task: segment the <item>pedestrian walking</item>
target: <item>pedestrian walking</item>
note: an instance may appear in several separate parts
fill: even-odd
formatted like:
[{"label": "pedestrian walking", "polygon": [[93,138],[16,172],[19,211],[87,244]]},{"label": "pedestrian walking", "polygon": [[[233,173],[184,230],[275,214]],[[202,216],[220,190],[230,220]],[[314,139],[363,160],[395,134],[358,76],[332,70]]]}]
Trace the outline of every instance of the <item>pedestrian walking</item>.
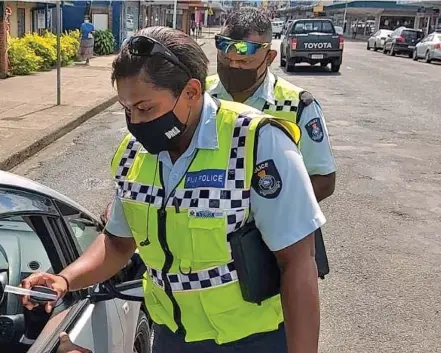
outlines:
[{"label": "pedestrian walking", "polygon": [[[311,178],[317,200],[322,201],[333,194],[335,186],[335,180],[336,166],[330,143],[324,116],[320,106],[316,99],[308,92],[273,74],[269,69],[277,55],[277,51],[271,49],[272,33],[271,19],[264,10],[250,7],[240,9],[234,12],[227,18],[225,27],[220,34],[215,37],[216,45],[218,50],[217,63],[217,74],[207,78],[207,91],[212,95],[220,99],[244,103],[273,116],[279,118],[287,119],[297,123],[302,130],[302,138],[300,142],[300,147],[306,168]],[[324,268],[327,273],[327,263]],[[317,236],[321,237],[320,230]],[[320,244],[322,239],[317,239]]]},{"label": "pedestrian walking", "polygon": [[196,23],[193,19],[191,22],[191,31],[193,36],[195,36],[196,32]]},{"label": "pedestrian walking", "polygon": [[[125,265],[137,248],[146,266],[144,289],[147,308],[153,323],[153,353],[236,353],[299,352],[318,353],[319,305],[316,265],[314,259],[314,231],[325,223],[300,153],[296,146],[301,131],[293,122],[276,120],[246,105],[215,99],[204,91],[209,62],[201,48],[191,37],[180,31],[164,27],[147,27],[126,42],[113,63],[112,79],[115,83],[119,99],[125,110],[125,118],[129,133],[118,147],[110,165],[118,187],[105,230],[80,258],[57,275],[45,273],[32,274],[21,285],[26,288],[42,284],[51,286],[62,297],[68,290],[75,291],[111,277]],[[255,304],[242,289],[250,279],[241,272],[240,262],[248,256],[232,254],[236,245],[230,241],[240,232],[250,230],[258,234],[275,257],[280,268],[280,294],[274,293]],[[28,298],[23,298],[24,305],[29,309],[34,308]],[[259,278],[269,277],[269,273],[260,271]],[[52,304],[45,308],[50,312]]]},{"label": "pedestrian walking", "polygon": [[81,61],[85,61],[86,66],[90,64],[90,60],[93,56],[94,44],[94,39],[93,34],[95,31],[93,24],[91,24],[88,16],[85,16],[84,22],[81,24],[80,29],[81,38],[80,43],[79,51],[78,55]]},{"label": "pedestrian walking", "polygon": [[357,22],[353,24],[352,27],[352,39],[354,39],[355,40],[357,35],[358,27],[358,22]]}]

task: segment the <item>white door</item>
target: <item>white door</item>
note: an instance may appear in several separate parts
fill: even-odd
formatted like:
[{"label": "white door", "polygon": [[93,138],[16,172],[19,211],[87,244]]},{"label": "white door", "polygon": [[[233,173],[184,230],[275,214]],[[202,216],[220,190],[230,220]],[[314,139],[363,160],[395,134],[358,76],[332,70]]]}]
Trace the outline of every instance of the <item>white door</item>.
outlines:
[{"label": "white door", "polygon": [[59,336],[61,332],[67,332],[72,342],[95,353],[119,353],[126,352],[121,325],[115,305],[113,301],[102,302],[94,304],[87,299],[77,303],[56,315],[50,319],[41,333],[28,352],[29,353],[56,353],[59,341]]}]

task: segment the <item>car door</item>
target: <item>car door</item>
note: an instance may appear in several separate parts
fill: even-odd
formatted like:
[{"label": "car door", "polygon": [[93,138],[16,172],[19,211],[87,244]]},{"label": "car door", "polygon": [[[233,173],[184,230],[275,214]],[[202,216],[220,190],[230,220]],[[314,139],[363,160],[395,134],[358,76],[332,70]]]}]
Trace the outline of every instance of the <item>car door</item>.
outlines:
[{"label": "car door", "polygon": [[375,47],[376,44],[378,46],[377,40],[380,33],[380,31],[378,31],[374,33],[369,39],[369,46],[371,47]]},{"label": "car door", "polygon": [[386,47],[389,51],[390,50],[393,42],[398,35],[399,37],[399,30],[394,30],[387,39],[386,42]]},{"label": "car door", "polygon": [[[40,266],[39,271],[57,273],[76,259],[79,255],[77,240],[73,237],[60,209],[60,204],[52,198],[36,192],[4,186],[0,185],[0,217],[10,223],[8,227],[0,227],[3,232],[0,244],[5,249],[11,264],[15,263],[15,271],[9,271],[10,277],[9,285],[17,285],[32,272],[33,266]],[[48,324],[50,328],[37,333],[33,324],[31,338],[24,337],[27,344],[32,344],[28,352],[35,353],[55,353],[59,341],[58,336],[63,331],[67,331],[74,342],[91,350],[95,353],[119,353],[127,351],[131,352],[125,343],[119,311],[114,301],[105,301],[97,303],[91,302],[84,291],[69,293],[56,307],[47,322],[40,322],[45,328]],[[12,216],[24,218],[19,225],[19,219],[6,219],[12,215],[6,213],[9,208],[13,209]],[[34,313],[21,309],[25,316],[24,321]],[[15,242],[15,247],[9,244],[20,237],[28,237],[23,240]],[[20,243],[27,244],[18,252],[17,247]],[[15,234],[9,236],[4,230],[12,232],[15,226]],[[36,234],[37,240],[30,241],[31,234]],[[20,257],[26,257],[26,262],[20,264]],[[29,273],[22,271],[27,265],[30,269]],[[43,247],[48,260],[41,255]],[[85,245],[86,239],[81,239]],[[17,277],[19,270],[22,274]],[[15,302],[21,303],[18,298]],[[14,349],[9,353],[15,353]]]},{"label": "car door", "polygon": [[[115,334],[118,339],[108,343],[113,347],[122,347],[121,352],[131,352],[133,348],[133,344],[140,307],[140,302],[134,302],[118,299],[114,299],[105,302],[106,310],[99,314],[104,316],[97,319],[97,323],[106,322],[119,322],[121,325],[115,325],[111,327],[111,338]],[[71,206],[56,201],[64,220],[68,226],[69,231],[74,240],[75,246],[80,255],[89,247],[102,232],[102,226],[95,220],[89,216]],[[132,274],[127,267],[112,279],[112,283],[116,285],[124,281],[133,280]],[[118,341],[121,337],[118,336],[118,332],[113,332],[122,330],[122,342]],[[108,315],[107,319],[104,315]]]},{"label": "car door", "polygon": [[429,36],[420,41],[416,46],[417,53],[418,57],[424,57],[427,47],[427,43],[430,39],[430,34]]}]

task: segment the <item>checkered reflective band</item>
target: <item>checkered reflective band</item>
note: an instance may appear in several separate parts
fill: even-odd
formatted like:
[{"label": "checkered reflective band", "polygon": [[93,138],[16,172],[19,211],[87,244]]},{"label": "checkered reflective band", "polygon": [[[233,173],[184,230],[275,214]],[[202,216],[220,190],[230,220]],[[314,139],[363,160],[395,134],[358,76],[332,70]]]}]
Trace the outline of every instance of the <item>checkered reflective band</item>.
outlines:
[{"label": "checkered reflective band", "polygon": [[[234,262],[229,262],[231,263],[214,268],[197,272],[193,272],[187,275],[182,273],[174,274],[166,274],[172,289],[174,292],[206,289],[219,286],[238,281],[238,277]],[[162,272],[147,266],[147,271],[155,284],[164,290],[164,282]]]},{"label": "checkered reflective band", "polygon": [[297,112],[297,105],[296,101],[292,100],[276,100],[274,104],[270,104],[266,102],[263,108],[263,111],[274,111],[293,112]]},{"label": "checkered reflective band", "polygon": [[116,174],[116,179],[124,179],[127,175],[138,151],[140,149],[141,145],[133,136],[132,137],[129,141],[125,151],[120,161]]}]

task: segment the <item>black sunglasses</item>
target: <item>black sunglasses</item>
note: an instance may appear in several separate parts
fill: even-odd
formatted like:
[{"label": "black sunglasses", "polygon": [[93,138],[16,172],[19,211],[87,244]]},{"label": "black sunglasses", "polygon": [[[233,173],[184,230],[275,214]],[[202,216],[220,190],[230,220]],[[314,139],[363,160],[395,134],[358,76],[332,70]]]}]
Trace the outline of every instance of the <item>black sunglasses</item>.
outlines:
[{"label": "black sunglasses", "polygon": [[193,78],[187,67],[168,49],[163,45],[154,39],[149,37],[143,36],[135,36],[128,39],[128,43],[127,43],[129,54],[136,56],[142,56],[149,57],[153,56],[158,55],[162,57],[171,63],[177,66],[185,72],[191,78]]}]

